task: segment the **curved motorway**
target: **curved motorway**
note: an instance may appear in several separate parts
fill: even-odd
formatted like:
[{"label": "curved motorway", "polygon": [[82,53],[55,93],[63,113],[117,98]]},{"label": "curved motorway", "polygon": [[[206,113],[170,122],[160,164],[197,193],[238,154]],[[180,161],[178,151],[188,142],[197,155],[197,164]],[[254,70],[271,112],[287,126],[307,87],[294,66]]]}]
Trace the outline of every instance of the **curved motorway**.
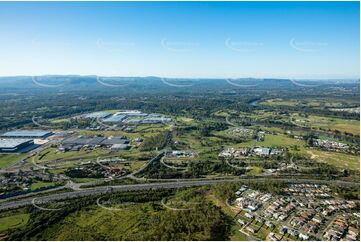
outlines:
[{"label": "curved motorway", "polygon": [[[342,181],[333,180],[329,181],[325,180],[303,179],[270,178],[241,178],[237,179],[207,180],[178,181],[158,183],[135,184],[131,185],[102,186],[73,191],[47,195],[45,196],[37,197],[37,203],[43,204],[51,202],[56,201],[71,199],[79,197],[83,197],[93,195],[100,195],[108,193],[116,192],[137,191],[141,190],[158,189],[167,189],[198,186],[211,185],[219,183],[230,182],[252,181],[265,182],[276,181],[294,183],[305,183],[328,184],[334,184],[346,186],[359,186],[359,183]],[[26,198],[17,200],[1,202],[0,205],[0,211],[2,210],[13,209],[34,204],[33,203],[33,198]]]}]

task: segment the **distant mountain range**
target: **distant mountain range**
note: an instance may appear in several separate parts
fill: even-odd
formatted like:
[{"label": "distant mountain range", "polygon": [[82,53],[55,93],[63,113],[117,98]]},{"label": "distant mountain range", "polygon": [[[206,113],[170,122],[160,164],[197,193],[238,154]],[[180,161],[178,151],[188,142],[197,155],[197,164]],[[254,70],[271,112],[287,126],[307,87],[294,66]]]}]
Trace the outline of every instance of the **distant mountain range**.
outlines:
[{"label": "distant mountain range", "polygon": [[267,79],[253,78],[225,79],[210,79],[178,78],[165,78],[149,76],[150,77],[106,77],[88,76],[66,75],[50,75],[48,76],[35,76],[37,77],[25,76],[0,77],[0,90],[14,90],[35,89],[64,91],[77,90],[97,90],[101,91],[128,90],[179,90],[191,91],[202,90],[236,89],[254,89],[297,88],[316,88],[320,86],[359,86],[359,80],[344,79],[320,80],[301,80],[279,79],[265,78]]}]

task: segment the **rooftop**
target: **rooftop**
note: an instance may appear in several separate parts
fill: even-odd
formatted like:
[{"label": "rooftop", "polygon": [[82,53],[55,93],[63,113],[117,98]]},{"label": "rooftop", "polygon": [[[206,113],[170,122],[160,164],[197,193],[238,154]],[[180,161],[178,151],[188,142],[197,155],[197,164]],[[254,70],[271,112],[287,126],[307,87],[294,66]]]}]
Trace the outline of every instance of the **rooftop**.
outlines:
[{"label": "rooftop", "polygon": [[85,118],[104,118],[110,115],[108,112],[92,112],[94,113],[89,113],[84,115]]},{"label": "rooftop", "polygon": [[0,136],[4,137],[40,137],[48,135],[52,132],[49,131],[39,130],[18,130],[14,131],[10,131],[5,133]]},{"label": "rooftop", "polygon": [[33,140],[30,139],[14,139],[4,138],[0,138],[0,148],[14,148],[22,144]]},{"label": "rooftop", "polygon": [[126,118],[126,116],[124,115],[117,114],[119,115],[114,115],[103,120],[103,122],[120,122]]},{"label": "rooftop", "polygon": [[112,148],[126,148],[129,146],[126,144],[114,144],[113,143]]},{"label": "rooftop", "polygon": [[148,114],[140,112],[142,111],[136,110],[123,110],[125,111],[120,111],[115,114],[119,115],[134,116],[147,116]]}]

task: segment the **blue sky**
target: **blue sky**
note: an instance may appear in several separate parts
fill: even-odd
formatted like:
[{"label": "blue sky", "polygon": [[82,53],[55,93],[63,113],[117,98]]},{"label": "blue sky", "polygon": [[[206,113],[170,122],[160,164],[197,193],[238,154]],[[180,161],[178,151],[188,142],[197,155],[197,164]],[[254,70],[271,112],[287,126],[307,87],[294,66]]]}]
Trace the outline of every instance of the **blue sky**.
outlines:
[{"label": "blue sky", "polygon": [[358,2],[110,2],[106,3],[96,2],[0,2],[0,75],[27,75],[60,74],[143,76],[188,77],[276,77],[301,78],[354,78],[359,76],[360,31]]}]

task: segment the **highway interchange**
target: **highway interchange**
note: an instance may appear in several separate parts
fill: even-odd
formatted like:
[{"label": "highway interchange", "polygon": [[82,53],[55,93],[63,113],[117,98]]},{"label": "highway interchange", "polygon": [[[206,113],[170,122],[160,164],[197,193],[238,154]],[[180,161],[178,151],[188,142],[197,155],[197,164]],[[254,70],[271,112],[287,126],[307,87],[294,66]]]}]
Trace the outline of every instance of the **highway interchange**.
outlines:
[{"label": "highway interchange", "polygon": [[[328,180],[314,179],[298,178],[294,176],[292,178],[286,177],[286,173],[281,177],[265,175],[261,175],[251,178],[243,176],[229,176],[210,179],[203,178],[197,179],[148,179],[135,176],[143,171],[147,168],[147,167],[155,162],[161,161],[165,154],[165,150],[160,150],[154,158],[150,159],[146,164],[139,169],[121,178],[128,178],[141,183],[142,184],[120,185],[109,186],[99,184],[99,181],[84,183],[75,183],[70,180],[63,177],[68,183],[64,186],[58,187],[44,191],[35,193],[30,193],[23,195],[6,199],[0,202],[0,211],[32,205],[37,206],[36,204],[42,204],[88,196],[99,196],[103,194],[154,189],[172,189],[176,188],[200,186],[213,185],[218,183],[233,182],[250,182],[254,181],[261,182],[265,182],[276,181],[288,183],[306,183],[335,185],[346,186],[359,186],[359,183],[336,180]],[[27,158],[33,157],[36,153],[35,152],[30,154]],[[73,191],[60,191],[63,189],[67,189],[67,188]],[[43,169],[35,164],[36,169]],[[45,194],[50,192],[57,192],[47,195]],[[39,194],[43,194],[40,196],[35,196]],[[89,188],[81,188],[85,186]],[[12,170],[14,172],[18,169]]]},{"label": "highway interchange", "polygon": [[[67,192],[58,193],[37,197],[37,203],[43,204],[58,201],[77,198],[80,197],[101,195],[108,193],[112,193],[143,190],[156,189],[172,189],[177,188],[198,186],[213,185],[218,183],[231,182],[248,182],[252,181],[265,182],[276,181],[294,183],[304,183],[327,184],[334,184],[346,186],[358,186],[358,183],[342,181],[330,180],[298,179],[275,178],[263,177],[257,178],[249,178],[227,179],[223,179],[191,180],[187,181],[183,180],[177,180],[165,182],[161,182],[138,184],[126,185],[106,186],[102,186],[87,188],[82,188],[78,190]],[[34,204],[33,203],[33,197],[24,197],[26,198],[15,200],[0,202],[0,211],[2,210],[13,209]]]}]

